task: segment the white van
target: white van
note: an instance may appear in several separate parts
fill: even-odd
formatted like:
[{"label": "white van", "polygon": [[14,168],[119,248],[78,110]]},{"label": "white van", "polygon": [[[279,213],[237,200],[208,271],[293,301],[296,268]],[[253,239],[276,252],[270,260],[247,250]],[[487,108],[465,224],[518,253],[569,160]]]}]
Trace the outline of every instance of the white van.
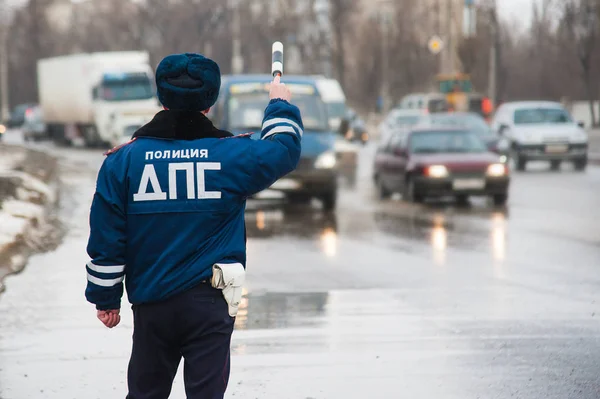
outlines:
[{"label": "white van", "polygon": [[316,82],[317,88],[324,103],[326,104],[330,127],[333,131],[338,131],[342,121],[347,112],[346,103],[346,97],[340,83],[336,80],[322,77],[318,77]]}]

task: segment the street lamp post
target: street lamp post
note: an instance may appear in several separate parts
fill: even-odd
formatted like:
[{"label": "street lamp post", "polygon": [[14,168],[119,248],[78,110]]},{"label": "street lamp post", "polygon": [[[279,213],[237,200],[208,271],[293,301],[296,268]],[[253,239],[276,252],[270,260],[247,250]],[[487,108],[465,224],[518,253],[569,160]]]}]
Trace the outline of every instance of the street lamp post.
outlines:
[{"label": "street lamp post", "polygon": [[379,0],[379,9],[378,16],[382,34],[381,51],[382,51],[381,58],[381,80],[382,84],[381,91],[381,95],[383,102],[382,110],[385,114],[390,108],[390,104],[391,100],[390,89],[389,62],[388,52],[390,28],[392,17],[393,8],[391,0]]},{"label": "street lamp post", "polygon": [[1,119],[5,121],[9,119],[10,114],[8,100],[9,102],[8,74],[8,49],[7,30],[4,25],[0,25],[0,92],[1,96],[0,100],[1,108]]},{"label": "street lamp post", "polygon": [[240,9],[239,11],[241,0],[231,0],[229,1],[231,12],[233,13],[232,24],[232,70],[232,74],[239,74],[243,73],[244,65],[243,61],[243,57],[241,53],[241,24]]},{"label": "street lamp post", "polygon": [[9,68],[8,51],[8,33],[11,22],[11,7],[5,2],[0,2],[0,95],[0,118],[5,121],[10,117],[9,105],[8,68]]},{"label": "street lamp post", "polygon": [[492,102],[492,104],[496,105],[497,98],[497,74],[498,38],[497,9],[496,0],[492,0],[491,6],[490,19],[491,43],[489,65],[489,75],[488,80],[489,84],[488,91],[488,97]]}]

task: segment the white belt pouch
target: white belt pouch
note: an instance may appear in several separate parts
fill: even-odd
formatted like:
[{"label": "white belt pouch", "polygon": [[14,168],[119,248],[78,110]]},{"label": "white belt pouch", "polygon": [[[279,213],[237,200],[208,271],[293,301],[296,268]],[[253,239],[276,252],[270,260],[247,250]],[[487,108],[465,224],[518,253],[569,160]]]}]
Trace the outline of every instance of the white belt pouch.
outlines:
[{"label": "white belt pouch", "polygon": [[245,282],[245,270],[242,264],[238,263],[226,264],[219,263],[214,265],[213,266],[213,274],[211,283],[214,288],[222,290],[223,295],[228,305],[230,317],[235,317],[237,314],[242,295],[242,287]]}]

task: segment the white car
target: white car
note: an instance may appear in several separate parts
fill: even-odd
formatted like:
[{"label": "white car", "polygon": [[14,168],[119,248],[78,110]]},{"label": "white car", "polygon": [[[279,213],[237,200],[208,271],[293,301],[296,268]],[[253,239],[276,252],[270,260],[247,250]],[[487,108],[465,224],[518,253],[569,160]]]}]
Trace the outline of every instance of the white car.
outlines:
[{"label": "white car", "polygon": [[423,122],[427,119],[428,112],[418,109],[393,109],[378,126],[379,134],[379,140],[382,141],[392,133],[397,130],[417,125]]},{"label": "white car", "polygon": [[525,101],[503,103],[497,110],[491,124],[493,130],[508,140],[510,144],[510,154],[514,161],[517,170],[525,170],[528,161],[540,160],[549,161],[553,170],[559,169],[561,162],[565,161],[572,162],[577,170],[585,170],[587,165],[588,137],[581,123],[577,123],[568,112],[560,103],[554,102]]}]

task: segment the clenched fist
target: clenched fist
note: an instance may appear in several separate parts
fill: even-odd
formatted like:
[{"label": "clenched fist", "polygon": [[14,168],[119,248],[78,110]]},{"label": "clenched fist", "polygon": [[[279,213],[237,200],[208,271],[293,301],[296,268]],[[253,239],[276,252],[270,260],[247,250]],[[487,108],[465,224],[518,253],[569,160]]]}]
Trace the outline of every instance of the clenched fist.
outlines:
[{"label": "clenched fist", "polygon": [[289,89],[282,83],[280,83],[280,76],[275,76],[273,81],[270,87],[270,91],[269,95],[271,100],[276,99],[281,99],[285,100],[289,102],[291,99],[291,93]]},{"label": "clenched fist", "polygon": [[112,328],[118,325],[120,321],[120,312],[119,308],[114,310],[105,310],[107,311],[99,310],[97,312],[97,316],[100,321],[108,328]]}]

